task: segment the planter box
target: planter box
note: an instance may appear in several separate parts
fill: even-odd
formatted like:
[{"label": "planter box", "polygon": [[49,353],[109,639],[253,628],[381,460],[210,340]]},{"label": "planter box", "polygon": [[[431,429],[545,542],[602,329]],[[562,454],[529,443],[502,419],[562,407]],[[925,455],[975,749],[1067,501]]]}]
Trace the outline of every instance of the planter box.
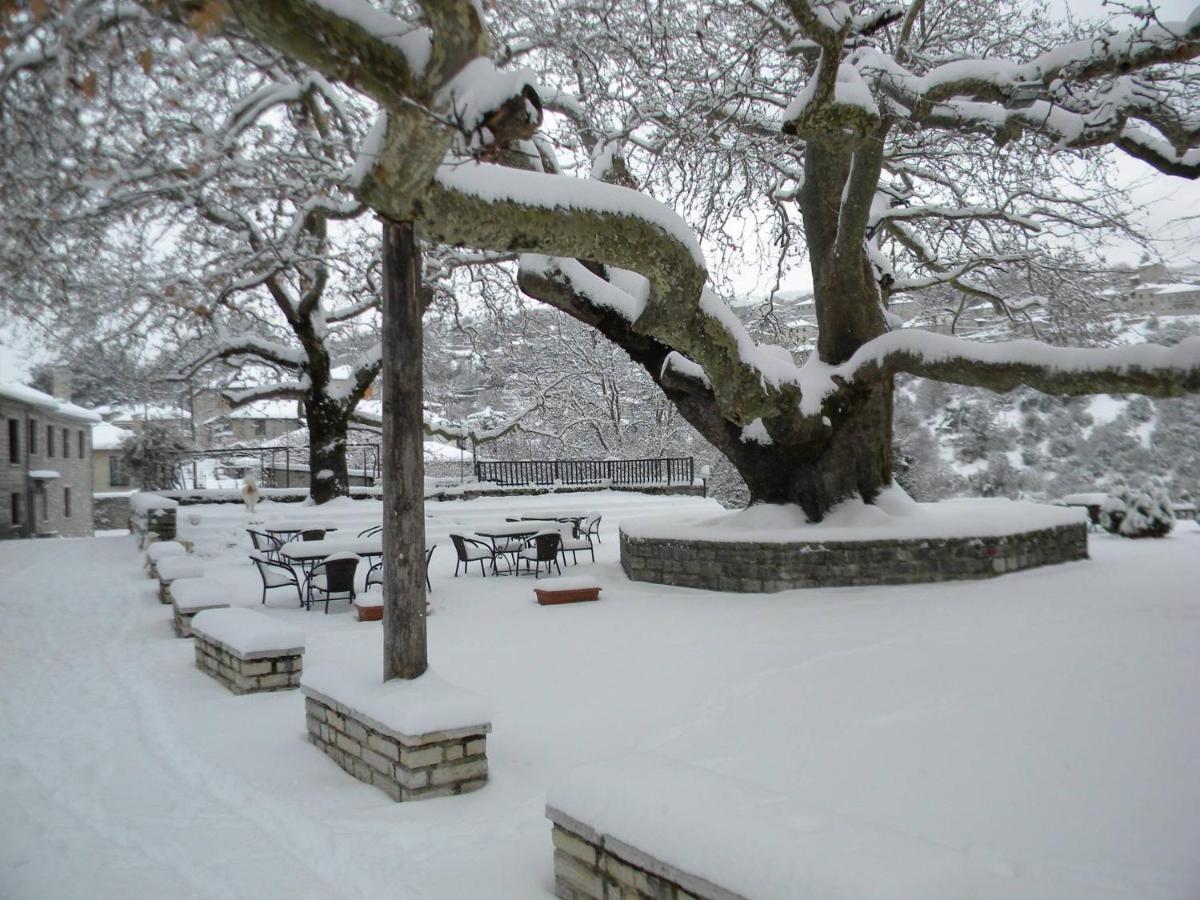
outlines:
[{"label": "planter box", "polygon": [[382,621],[383,617],[383,606],[360,606],[356,604],[356,608],[358,621]]},{"label": "planter box", "polygon": [[538,595],[538,605],[543,606],[556,606],[560,604],[579,604],[587,600],[600,600],[600,588],[534,588],[532,592]]}]

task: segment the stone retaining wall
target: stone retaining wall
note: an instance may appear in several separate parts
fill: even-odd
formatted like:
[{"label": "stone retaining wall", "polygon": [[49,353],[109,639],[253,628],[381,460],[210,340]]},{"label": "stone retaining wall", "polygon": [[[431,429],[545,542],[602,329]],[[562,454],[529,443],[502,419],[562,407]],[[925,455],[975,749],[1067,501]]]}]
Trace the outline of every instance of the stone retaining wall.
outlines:
[{"label": "stone retaining wall", "polygon": [[553,822],[552,838],[554,850],[555,896],[563,900],[732,900],[745,900],[740,896],[655,858],[608,836],[601,836],[557,810],[549,809],[548,814]]},{"label": "stone retaining wall", "polygon": [[466,793],[481,788],[487,781],[486,733],[476,728],[411,736],[381,731],[349,708],[305,688],[307,728],[310,740],[347,772],[362,781],[380,788],[395,801],[417,800]]},{"label": "stone retaining wall", "polygon": [[638,581],[734,592],[773,592],[795,588],[920,583],[983,578],[1034,567],[1088,558],[1086,525],[1082,522],[1000,536],[839,542],[747,543],[632,537],[621,531],[621,564],[628,577]]},{"label": "stone retaining wall", "polygon": [[199,632],[193,632],[197,668],[224,684],[234,695],[299,688],[302,669],[303,648],[290,648],[258,654],[245,658],[228,646]]}]

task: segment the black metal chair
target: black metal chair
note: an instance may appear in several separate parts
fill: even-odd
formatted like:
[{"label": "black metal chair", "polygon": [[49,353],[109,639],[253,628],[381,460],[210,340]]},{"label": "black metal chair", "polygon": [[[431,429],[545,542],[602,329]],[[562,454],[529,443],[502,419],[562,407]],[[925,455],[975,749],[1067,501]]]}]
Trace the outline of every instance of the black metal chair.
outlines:
[{"label": "black metal chair", "polygon": [[586,551],[590,553],[592,562],[595,562],[594,546],[588,534],[580,528],[572,528],[574,533],[569,535],[564,533],[560,543],[559,551],[564,563],[566,562],[566,553],[572,553],[572,563],[578,564],[577,556],[578,552]]},{"label": "black metal chair", "polygon": [[267,590],[293,585],[297,591],[299,605],[304,606],[305,602],[301,585],[296,573],[292,567],[280,561],[270,559],[251,553],[250,558],[257,568],[262,580],[263,587],[261,603],[265,605]]},{"label": "black metal chair", "polygon": [[[369,588],[373,584],[383,585],[383,580],[382,573],[383,563],[382,559],[377,563],[372,565],[368,572],[366,577],[365,588]],[[437,545],[435,544],[427,548],[425,555],[425,579],[428,591],[432,592],[432,587],[429,575],[429,564],[434,551]]]},{"label": "black metal chair", "polygon": [[577,533],[590,539],[594,537],[597,543],[601,543],[600,536],[600,524],[602,516],[596,513],[588,515],[585,519],[580,522],[576,529]]},{"label": "black metal chair", "polygon": [[378,526],[372,526],[358,533],[358,537],[361,538],[371,537],[382,532],[382,525]]},{"label": "black metal chair", "polygon": [[316,529],[307,529],[300,532],[300,539],[303,541],[311,541],[324,540],[327,533],[327,529],[314,528]]},{"label": "black metal chair", "polygon": [[545,563],[548,575],[552,564],[561,575],[561,568],[558,562],[559,549],[562,541],[562,533],[555,531],[548,531],[539,533],[529,538],[516,556],[519,565],[520,560],[525,562],[525,572],[528,573],[530,561],[534,563],[534,574],[536,578],[540,572],[540,566]]},{"label": "black metal chair", "polygon": [[279,561],[279,550],[283,543],[279,538],[264,532],[251,529],[246,529],[251,539],[254,549],[271,561]]},{"label": "black metal chair", "polygon": [[488,562],[493,573],[497,573],[496,562],[496,551],[487,543],[469,538],[459,534],[449,534],[456,551],[456,557],[455,578],[459,573],[460,564],[465,574],[468,570],[470,562],[479,562],[481,567],[481,574],[486,577],[484,561]]},{"label": "black metal chair", "polygon": [[314,567],[308,580],[308,597],[305,606],[310,609],[313,602],[325,602],[325,614],[328,614],[330,600],[346,599],[353,603],[356,596],[354,578],[360,559],[355,553],[338,553],[330,556]]}]

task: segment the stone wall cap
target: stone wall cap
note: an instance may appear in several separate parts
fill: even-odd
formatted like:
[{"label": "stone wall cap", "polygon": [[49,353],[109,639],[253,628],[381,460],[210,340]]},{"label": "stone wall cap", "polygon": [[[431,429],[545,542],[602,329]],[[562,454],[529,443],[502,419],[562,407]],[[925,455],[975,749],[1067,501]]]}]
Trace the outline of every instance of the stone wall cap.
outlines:
[{"label": "stone wall cap", "polygon": [[212,643],[218,644],[245,660],[268,657],[301,655],[304,651],[305,637],[300,630],[280,623],[270,616],[250,609],[238,607],[209,609],[196,613],[190,626],[194,634]]},{"label": "stone wall cap", "polygon": [[200,561],[192,557],[175,555],[164,558],[155,563],[160,581],[168,584],[178,579],[187,578],[198,578],[204,576],[204,566]]},{"label": "stone wall cap", "polygon": [[157,541],[150,544],[146,550],[146,557],[152,562],[154,562],[171,557],[186,555],[187,551],[183,544],[177,541]]},{"label": "stone wall cap", "polygon": [[173,605],[182,612],[188,613],[210,608],[228,607],[229,603],[221,598],[229,593],[228,587],[223,583],[206,577],[180,579],[177,583],[172,583],[171,594]]},{"label": "stone wall cap", "polygon": [[750,897],[760,900],[797,897],[797,892],[816,897],[986,897],[1027,896],[1039,893],[1038,885],[1023,875],[1000,871],[989,861],[913,835],[827,811],[806,807],[796,799],[658,754],[633,754],[577,766],[558,779],[547,794],[546,811],[551,821],[625,862],[674,882],[696,896],[719,898]]},{"label": "stone wall cap", "polygon": [[895,486],[883,491],[875,504],[865,504],[856,499],[848,500],[831,511],[821,523],[809,523],[801,507],[787,504],[759,504],[745,509],[695,517],[667,516],[641,518],[622,522],[620,532],[622,539],[724,544],[786,545],[819,543],[829,546],[882,541],[904,541],[972,537],[986,539],[1086,523],[1084,509],[996,498],[968,498],[932,503],[916,503]]},{"label": "stone wall cap", "polygon": [[379,654],[369,652],[358,655],[353,661],[314,666],[303,672],[300,691],[306,696],[324,703],[339,712],[350,714],[362,723],[407,745],[428,743],[434,740],[448,740],[490,732],[491,711],[489,701],[480,695],[448,683],[430,669],[413,680],[394,679],[383,682]]}]

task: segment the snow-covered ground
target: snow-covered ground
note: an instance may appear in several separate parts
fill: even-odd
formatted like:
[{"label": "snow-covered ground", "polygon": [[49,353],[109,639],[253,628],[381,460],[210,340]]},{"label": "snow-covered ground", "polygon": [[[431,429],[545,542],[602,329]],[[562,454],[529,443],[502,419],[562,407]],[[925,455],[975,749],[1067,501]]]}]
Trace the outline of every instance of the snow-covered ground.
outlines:
[{"label": "snow-covered ground", "polygon": [[[734,595],[629,583],[617,564],[616,522],[638,516],[713,511],[711,501],[599,493],[582,497],[495,498],[429,505],[431,537],[531,510],[603,511],[599,562],[580,567],[604,585],[601,603],[542,608],[534,602],[531,579],[452,577],[452,555],[444,542],[433,557],[429,655],[440,676],[491,699],[490,784],[472,795],[400,805],[350,777],[305,741],[303,698],[296,692],[235,697],[194,668],[191,641],[175,639],[131,538],[0,543],[0,897],[17,898],[242,897],[539,897],[552,890],[552,852],[543,811],[547,788],[572,766],[633,751],[653,751],[786,794],[807,809],[832,812],[951,850],[1013,881],[1011,896],[1189,898],[1200,896],[1200,530],[1189,522],[1160,542],[1091,537],[1092,560],[975,583]],[[180,509],[182,524],[234,603],[257,606],[260,586],[246,559],[245,511],[226,507]],[[267,613],[306,632],[306,666],[381,654],[380,625],[355,621],[343,604],[305,614],[281,591],[273,594]],[[347,531],[377,514],[377,502],[348,502],[330,513]],[[296,506],[262,502],[258,517],[297,514]]]}]

